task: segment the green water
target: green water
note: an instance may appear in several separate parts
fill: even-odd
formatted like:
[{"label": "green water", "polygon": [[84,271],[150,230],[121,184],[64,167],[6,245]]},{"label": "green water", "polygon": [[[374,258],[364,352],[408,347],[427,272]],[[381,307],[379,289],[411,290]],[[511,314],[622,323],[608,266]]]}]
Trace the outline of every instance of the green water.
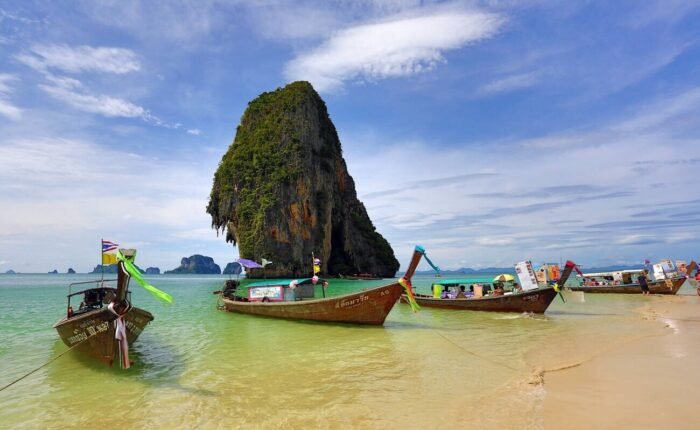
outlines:
[{"label": "green water", "polygon": [[[224,276],[152,276],[148,279],[174,296],[174,305],[163,304],[133,284],[133,303],[152,312],[155,318],[131,349],[131,358],[136,364],[130,370],[108,369],[72,351],[0,394],[0,428],[64,428],[118,425],[123,428],[463,428],[470,425],[486,428],[541,428],[539,409],[546,392],[544,387],[528,383],[536,370],[583,359],[595,350],[635,336],[645,323],[638,314],[648,300],[674,300],[670,297],[587,295],[585,304],[563,304],[558,297],[544,316],[425,309],[414,315],[408,305],[396,304],[382,328],[287,321],[221,312],[215,308],[217,299],[211,292],[221,288]],[[92,275],[0,275],[0,387],[46,362],[67,349],[51,326],[64,314],[67,283],[92,279]],[[328,292],[335,295],[388,282],[332,280]],[[413,279],[417,289],[427,291],[431,278]]]}]

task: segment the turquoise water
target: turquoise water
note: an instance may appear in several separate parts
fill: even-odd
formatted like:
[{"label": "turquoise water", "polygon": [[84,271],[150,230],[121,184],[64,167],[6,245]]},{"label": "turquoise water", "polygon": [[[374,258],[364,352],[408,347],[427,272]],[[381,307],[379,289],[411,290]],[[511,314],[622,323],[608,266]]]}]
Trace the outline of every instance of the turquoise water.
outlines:
[{"label": "turquoise water", "polygon": [[[587,295],[585,304],[562,303],[558,298],[544,316],[423,309],[414,315],[407,305],[396,304],[383,327],[363,327],[277,320],[217,311],[217,298],[211,292],[221,288],[225,276],[162,276],[148,277],[154,285],[174,295],[174,305],[163,304],[133,283],[133,303],[151,312],[156,317],[130,350],[135,366],[128,370],[108,369],[72,351],[0,394],[0,427],[25,428],[97,427],[117,419],[123,428],[461,428],[465,426],[536,428],[540,426],[539,408],[546,392],[542,386],[529,383],[537,370],[584,359],[598,349],[638,335],[640,327],[652,323],[639,317],[648,300],[675,300],[671,297]],[[92,275],[0,275],[0,387],[67,350],[51,326],[63,315],[68,283],[92,279]],[[332,280],[328,292],[334,295],[389,282]],[[414,285],[425,292],[433,278],[414,278]],[[680,294],[694,294],[686,285]],[[501,409],[497,415],[488,412],[494,407]]]}]

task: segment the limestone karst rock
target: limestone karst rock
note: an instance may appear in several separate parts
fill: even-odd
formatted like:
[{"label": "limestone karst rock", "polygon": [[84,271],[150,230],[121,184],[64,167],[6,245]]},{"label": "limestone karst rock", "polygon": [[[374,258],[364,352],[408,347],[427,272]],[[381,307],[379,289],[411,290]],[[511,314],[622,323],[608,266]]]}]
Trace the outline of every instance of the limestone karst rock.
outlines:
[{"label": "limestone karst rock", "polygon": [[189,257],[183,257],[181,260],[181,265],[173,270],[165,271],[165,274],[221,274],[221,270],[211,257],[196,254]]},{"label": "limestone karst rock", "polygon": [[[272,92],[264,93],[249,103],[238,127],[234,141],[222,159],[215,175],[207,211],[212,216],[212,227],[225,233],[226,240],[237,245],[241,257],[260,261],[264,258],[275,262],[264,270],[264,276],[302,276],[312,274],[312,251],[322,262],[322,275],[371,273],[387,277],[393,277],[400,266],[389,244],[376,230],[362,202],[358,200],[353,179],[348,172],[335,126],[330,119],[324,102],[308,82],[295,82]],[[254,277],[263,276],[263,269],[246,271]]]}]

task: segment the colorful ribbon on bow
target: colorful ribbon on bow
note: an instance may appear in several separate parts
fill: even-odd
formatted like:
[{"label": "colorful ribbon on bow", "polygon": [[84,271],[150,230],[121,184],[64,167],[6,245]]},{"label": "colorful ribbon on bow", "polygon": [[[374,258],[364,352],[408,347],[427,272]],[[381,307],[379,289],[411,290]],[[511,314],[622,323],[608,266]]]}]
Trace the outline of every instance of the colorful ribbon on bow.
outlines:
[{"label": "colorful ribbon on bow", "polygon": [[433,269],[434,270],[439,274],[441,269],[437,266],[428,258],[427,254],[423,249],[423,257]]},{"label": "colorful ribbon on bow", "polygon": [[401,277],[398,282],[404,289],[408,298],[408,301],[413,311],[413,312],[417,312],[421,308],[418,304],[415,299],[415,297],[410,280]]},{"label": "colorful ribbon on bow", "polygon": [[141,274],[139,269],[119,251],[117,253],[117,259],[122,262],[127,273],[139,283],[144,289],[148,291],[157,298],[171,304],[173,300],[171,295],[158,289],[146,281]]}]

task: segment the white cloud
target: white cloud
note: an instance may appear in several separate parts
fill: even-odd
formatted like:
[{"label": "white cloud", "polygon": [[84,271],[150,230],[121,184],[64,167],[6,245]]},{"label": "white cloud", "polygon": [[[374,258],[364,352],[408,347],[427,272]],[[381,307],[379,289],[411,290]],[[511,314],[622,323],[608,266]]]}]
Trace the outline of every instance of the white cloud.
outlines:
[{"label": "white cloud", "polygon": [[138,71],[141,67],[136,54],[129,49],[110,47],[99,47],[81,46],[73,47],[66,45],[35,45],[30,48],[30,52],[21,54],[16,57],[22,63],[39,71],[45,71],[49,69],[57,69],[68,73],[99,72],[121,74]]},{"label": "white cloud", "polygon": [[94,19],[104,25],[120,29],[140,38],[150,40],[156,37],[180,42],[178,48],[183,48],[182,43],[197,39],[222,26],[232,25],[229,13],[230,6],[240,2],[236,0],[200,0],[193,2],[186,0],[163,1],[123,0],[109,0],[97,1],[87,0],[81,2],[82,9]]},{"label": "white cloud", "polygon": [[700,110],[700,87],[680,93],[675,97],[660,103],[656,102],[642,108],[630,119],[616,126],[615,129],[626,132],[630,132],[653,129],[671,120],[688,116],[696,116],[699,108]]},{"label": "white cloud", "polygon": [[[668,238],[695,237],[700,233],[700,219],[692,214],[698,211],[686,194],[698,182],[693,168],[674,164],[694,153],[700,143],[698,139],[674,137],[678,116],[683,118],[699,108],[676,109],[664,116],[663,127],[620,132],[620,125],[639,121],[650,112],[659,111],[665,106],[685,105],[689,92],[657,100],[642,111],[615,122],[537,139],[473,143],[436,151],[432,143],[416,141],[404,142],[384,136],[343,137],[344,153],[357,190],[377,228],[389,241],[398,256],[408,255],[415,242],[425,245],[436,263],[447,268],[458,268],[465,255],[469,255],[469,266],[508,264],[525,259],[540,261],[561,257],[574,259],[588,265],[607,264],[621,256],[631,261],[648,251],[649,243],[654,243],[652,259],[669,255],[686,258],[692,250],[692,242],[673,241]],[[499,175],[480,175],[461,182],[432,182],[450,172],[456,174],[489,172],[495,167]],[[409,186],[418,181],[430,181],[432,187],[422,188]],[[670,202],[683,202],[680,208],[663,206]],[[606,243],[619,245],[609,249],[600,245]],[[651,213],[640,218],[639,212]],[[366,156],[371,147],[373,157]],[[672,164],[674,175],[668,176]],[[690,215],[675,218],[678,213]],[[390,195],[383,190],[395,190]]]},{"label": "white cloud", "polygon": [[651,240],[654,239],[653,236],[647,235],[634,234],[632,235],[625,235],[615,240],[615,243],[619,245],[630,245],[643,244],[647,243]]},{"label": "white cloud", "polygon": [[308,80],[320,91],[330,91],[340,88],[345,81],[356,80],[370,81],[383,78],[407,76],[431,70],[439,63],[444,61],[443,52],[460,48],[468,44],[490,37],[496,33],[505,20],[500,15],[478,11],[436,9],[415,17],[403,15],[375,23],[355,26],[339,31],[323,44],[307,54],[302,54],[287,64],[285,68],[285,76],[291,80]]},{"label": "white cloud", "polygon": [[80,111],[99,114],[108,117],[138,118],[150,124],[171,129],[182,129],[182,124],[165,121],[152,114],[146,109],[127,100],[106,95],[92,94],[78,79],[54,76],[47,73],[46,78],[47,83],[38,85],[41,89],[52,97],[67,104]]},{"label": "white cloud", "polygon": [[[38,85],[40,89],[55,99],[63,102],[80,111],[98,114],[108,117],[138,118],[156,126],[173,129],[182,129],[182,123],[165,121],[150,113],[148,109],[125,99],[104,94],[97,94],[90,90],[79,79],[54,74],[48,69],[57,69],[66,73],[91,73],[122,74],[139,71],[141,67],[136,54],[130,50],[122,48],[81,46],[75,47],[64,45],[33,45],[29,52],[15,56],[20,62],[38,71],[43,75],[45,82]],[[17,116],[18,112],[11,110],[12,106],[5,106],[0,99],[0,114]],[[0,80],[0,91],[3,84]]]},{"label": "white cloud", "polygon": [[530,73],[516,74],[492,81],[484,85],[476,91],[480,94],[490,94],[503,93],[530,87],[534,86],[538,81],[538,77],[537,73],[532,72]]},{"label": "white cloud", "polygon": [[9,102],[0,98],[0,115],[4,116],[12,120],[17,120],[21,119],[22,115],[22,110]]},{"label": "white cloud", "polygon": [[100,114],[109,117],[116,117],[139,118],[149,121],[153,119],[152,115],[145,109],[128,101],[110,96],[90,94],[80,81],[71,78],[49,77],[48,81],[52,84],[44,84],[38,85],[41,89],[54,98],[68,104],[76,109],[87,112]]},{"label": "white cloud", "polygon": [[200,135],[201,135],[202,131],[198,129],[188,129],[187,132],[188,134],[197,136]]},{"label": "white cloud", "polygon": [[[178,259],[166,259],[171,254],[148,252],[150,263],[170,268],[177,266],[180,257],[194,253],[192,249],[202,243],[209,243],[208,255],[232,255],[231,246],[216,238],[216,231],[206,228],[211,220],[204,210],[211,184],[211,174],[215,169],[217,159],[197,166],[187,162],[162,161],[124,152],[81,140],[45,138],[28,138],[20,140],[10,139],[0,144],[0,207],[12,207],[12,211],[0,211],[0,256],[13,255],[13,269],[21,271],[45,271],[53,268],[38,268],[36,264],[48,264],[32,258],[37,242],[45,243],[47,255],[67,255],[62,247],[69,246],[71,250],[66,266],[83,272],[96,263],[95,244],[101,235],[131,246],[146,239],[159,244],[149,246],[157,249],[164,242],[173,242],[169,250],[179,253]],[[52,265],[60,265],[53,259]]]},{"label": "white cloud", "polygon": [[333,32],[339,25],[341,20],[337,12],[330,7],[325,9],[316,5],[293,3],[276,3],[263,2],[259,3],[251,3],[249,7],[254,29],[264,38],[275,40],[286,40],[309,39],[327,35]]},{"label": "white cloud", "polygon": [[6,96],[12,93],[12,90],[9,83],[18,80],[17,76],[10,74],[0,74],[0,96]]},{"label": "white cloud", "polygon": [[492,246],[499,247],[512,245],[514,243],[514,239],[509,237],[502,237],[498,238],[490,237],[483,237],[477,239],[477,244],[485,246]]},{"label": "white cloud", "polygon": [[22,110],[7,100],[12,92],[12,89],[8,83],[16,81],[19,79],[14,75],[8,74],[0,74],[0,115],[4,116],[12,120],[20,120],[22,115]]}]

